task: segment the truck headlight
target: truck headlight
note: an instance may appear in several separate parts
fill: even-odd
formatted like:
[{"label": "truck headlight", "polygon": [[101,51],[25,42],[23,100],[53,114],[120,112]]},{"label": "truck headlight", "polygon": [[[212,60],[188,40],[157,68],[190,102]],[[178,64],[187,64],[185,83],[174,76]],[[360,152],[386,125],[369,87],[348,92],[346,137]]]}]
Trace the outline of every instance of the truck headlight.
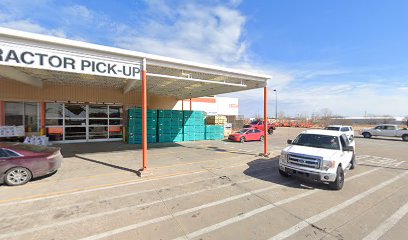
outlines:
[{"label": "truck headlight", "polygon": [[327,160],[323,160],[322,163],[322,169],[327,171],[327,170],[335,167],[335,161]]},{"label": "truck headlight", "polygon": [[280,161],[285,162],[286,163],[288,159],[288,155],[287,152],[283,151],[282,150],[280,157]]}]

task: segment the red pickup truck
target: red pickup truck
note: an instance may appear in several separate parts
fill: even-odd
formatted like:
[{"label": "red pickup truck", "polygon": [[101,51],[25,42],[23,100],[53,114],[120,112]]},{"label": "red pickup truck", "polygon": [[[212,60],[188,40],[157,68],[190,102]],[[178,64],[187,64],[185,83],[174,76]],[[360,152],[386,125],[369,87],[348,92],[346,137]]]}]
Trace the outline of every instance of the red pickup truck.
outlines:
[{"label": "red pickup truck", "polygon": [[[264,121],[262,120],[255,120],[250,123],[250,124],[242,126],[245,128],[255,128],[263,131],[264,129]],[[269,123],[267,127],[268,131],[268,134],[272,134],[273,132],[276,128],[276,124],[274,123],[270,124]]]}]

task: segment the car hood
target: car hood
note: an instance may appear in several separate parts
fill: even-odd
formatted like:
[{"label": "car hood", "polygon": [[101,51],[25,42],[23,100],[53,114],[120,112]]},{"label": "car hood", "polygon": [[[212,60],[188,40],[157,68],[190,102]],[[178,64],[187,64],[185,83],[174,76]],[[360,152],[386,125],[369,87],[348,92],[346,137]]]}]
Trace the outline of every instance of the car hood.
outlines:
[{"label": "car hood", "polygon": [[339,150],[335,150],[311,147],[301,146],[292,145],[285,148],[284,151],[288,153],[294,153],[312,156],[315,156],[320,157],[326,160],[330,160],[331,159],[337,154],[341,151]]}]

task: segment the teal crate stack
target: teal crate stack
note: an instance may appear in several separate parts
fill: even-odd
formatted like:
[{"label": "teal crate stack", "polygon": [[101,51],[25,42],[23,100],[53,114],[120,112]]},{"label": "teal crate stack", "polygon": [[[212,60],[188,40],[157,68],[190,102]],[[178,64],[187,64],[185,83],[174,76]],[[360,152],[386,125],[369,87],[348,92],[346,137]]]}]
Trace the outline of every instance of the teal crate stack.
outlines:
[{"label": "teal crate stack", "polygon": [[[127,116],[127,142],[130,144],[142,144],[142,112],[141,108],[132,108],[128,109]],[[157,137],[158,129],[158,123],[157,114],[158,116],[157,110],[147,110],[147,143],[154,143],[158,141],[158,135]]]},{"label": "teal crate stack", "polygon": [[206,125],[205,132],[205,139],[208,140],[219,140],[224,139],[224,126],[222,125]]},{"label": "teal crate stack", "polygon": [[184,123],[183,131],[184,141],[194,141],[205,140],[205,113],[201,111],[183,111],[183,125]]},{"label": "teal crate stack", "polygon": [[174,110],[158,110],[158,142],[179,142],[183,141],[183,115],[182,111]]}]

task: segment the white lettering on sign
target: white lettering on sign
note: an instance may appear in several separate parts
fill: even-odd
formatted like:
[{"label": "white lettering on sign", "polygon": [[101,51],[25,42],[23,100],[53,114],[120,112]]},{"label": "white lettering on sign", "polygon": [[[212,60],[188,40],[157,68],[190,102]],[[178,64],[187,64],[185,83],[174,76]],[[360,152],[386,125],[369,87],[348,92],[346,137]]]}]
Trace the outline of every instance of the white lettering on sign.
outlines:
[{"label": "white lettering on sign", "polygon": [[139,80],[141,79],[141,66],[140,62],[131,63],[131,62],[118,59],[107,60],[101,57],[76,53],[72,53],[58,50],[52,50],[41,48],[36,48],[12,44],[8,44],[0,43],[0,65],[32,68],[77,73],[112,77],[123,78],[129,78]]}]

